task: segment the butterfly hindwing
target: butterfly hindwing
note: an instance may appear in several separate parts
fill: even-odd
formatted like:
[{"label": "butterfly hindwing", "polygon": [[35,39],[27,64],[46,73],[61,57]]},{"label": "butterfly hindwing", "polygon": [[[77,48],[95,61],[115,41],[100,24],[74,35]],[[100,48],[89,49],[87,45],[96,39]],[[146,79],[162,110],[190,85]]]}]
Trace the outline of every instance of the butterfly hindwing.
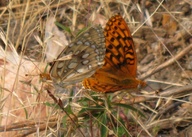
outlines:
[{"label": "butterfly hindwing", "polygon": [[82,80],[84,79],[82,78],[88,77],[94,73],[96,69],[100,68],[103,65],[105,53],[105,43],[104,45],[105,40],[101,26],[97,26],[99,27],[92,27],[88,28],[85,32],[83,32],[75,39],[62,51],[58,57],[54,62],[50,70],[50,74],[54,82],[58,84],[63,87],[68,84],[78,82]]}]

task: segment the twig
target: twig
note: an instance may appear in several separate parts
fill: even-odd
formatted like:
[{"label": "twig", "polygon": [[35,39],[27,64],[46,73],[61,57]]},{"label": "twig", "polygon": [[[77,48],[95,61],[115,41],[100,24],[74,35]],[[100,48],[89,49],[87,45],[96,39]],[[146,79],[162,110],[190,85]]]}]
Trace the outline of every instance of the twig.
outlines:
[{"label": "twig", "polygon": [[[143,102],[153,100],[155,98],[163,98],[172,97],[172,100],[177,100],[178,102],[178,100],[179,99],[174,99],[183,95],[188,95],[192,93],[192,85],[188,85],[183,87],[178,88],[178,87],[164,91],[165,92],[160,93],[157,95],[138,95],[136,98],[128,100],[128,103],[126,102],[128,104],[134,104]],[[179,101],[181,102],[186,102],[188,101],[180,100]],[[190,103],[189,101],[188,103]]]},{"label": "twig", "polygon": [[150,70],[144,74],[140,76],[142,77],[138,78],[142,80],[145,79],[150,76],[156,73],[172,64],[175,63],[176,60],[178,60],[188,53],[189,53],[189,52],[192,48],[192,44],[189,45],[189,46],[182,50],[182,51],[172,58],[168,60],[159,66],[154,70]]}]

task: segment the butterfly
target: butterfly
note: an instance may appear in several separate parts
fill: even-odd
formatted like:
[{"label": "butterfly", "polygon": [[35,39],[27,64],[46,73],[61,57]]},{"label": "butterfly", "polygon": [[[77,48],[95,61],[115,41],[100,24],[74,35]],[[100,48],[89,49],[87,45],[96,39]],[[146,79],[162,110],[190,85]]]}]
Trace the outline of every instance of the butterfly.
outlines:
[{"label": "butterfly", "polygon": [[85,88],[90,89],[94,91],[106,93],[109,92],[113,92],[125,89],[135,89],[139,87],[139,86],[143,87],[147,84],[146,83],[140,80],[136,79],[137,63],[137,58],[135,49],[132,37],[129,29],[124,19],[119,15],[115,15],[109,19],[104,30],[104,35],[106,40],[105,43],[106,48],[106,52],[104,60],[104,64],[102,67],[95,71],[95,72],[91,77],[87,78],[84,79],[82,83]]},{"label": "butterfly", "polygon": [[99,68],[104,64],[105,50],[106,50],[105,45],[105,40],[102,27],[100,25],[98,26],[94,26],[90,27],[86,30],[81,33],[66,47],[54,61],[53,64],[50,69],[50,76],[54,83],[60,87],[64,87],[67,85],[75,83],[82,81],[85,77],[89,77],[90,76]]}]

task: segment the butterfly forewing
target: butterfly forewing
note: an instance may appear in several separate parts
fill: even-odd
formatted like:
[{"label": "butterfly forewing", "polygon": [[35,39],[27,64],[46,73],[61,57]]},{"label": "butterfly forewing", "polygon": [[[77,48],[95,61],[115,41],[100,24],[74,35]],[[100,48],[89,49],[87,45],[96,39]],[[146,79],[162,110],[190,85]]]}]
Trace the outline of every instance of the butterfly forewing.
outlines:
[{"label": "butterfly forewing", "polygon": [[109,20],[105,28],[104,33],[106,41],[105,45],[106,47],[105,64],[99,69],[89,78],[84,79],[83,84],[85,88],[91,89],[95,91],[104,92],[113,92],[124,89],[129,89],[136,88],[139,86],[137,85],[145,86],[145,82],[136,79],[137,63],[137,59],[134,45],[130,31],[123,18],[119,15],[116,15],[109,19]]},{"label": "butterfly forewing", "polygon": [[130,32],[129,28],[127,27],[126,23],[121,16],[117,15],[117,16],[112,17],[108,22],[105,28],[104,34],[106,38],[106,48],[107,48],[105,60],[107,60],[105,66],[110,68],[112,67],[116,70],[125,72],[128,72],[123,75],[132,75],[134,78],[136,75],[136,69],[137,65],[136,60],[136,55],[134,47],[132,38]]},{"label": "butterfly forewing", "polygon": [[70,84],[78,82],[83,80],[83,78],[91,76],[95,71],[96,69],[100,68],[104,64],[105,50],[106,50],[105,45],[105,40],[103,32],[103,31],[100,25],[96,27],[91,27],[87,29],[87,30],[83,32],[75,39],[62,51],[58,57],[54,62],[50,70],[50,74],[53,81],[62,87],[67,86],[65,85]]}]

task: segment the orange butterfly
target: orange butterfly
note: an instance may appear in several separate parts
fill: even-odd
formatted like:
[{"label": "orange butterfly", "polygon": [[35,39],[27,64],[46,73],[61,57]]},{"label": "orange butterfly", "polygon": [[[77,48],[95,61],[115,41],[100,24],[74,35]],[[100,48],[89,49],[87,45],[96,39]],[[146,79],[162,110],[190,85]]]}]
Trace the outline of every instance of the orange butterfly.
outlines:
[{"label": "orange butterfly", "polygon": [[109,92],[114,92],[119,90],[128,89],[135,89],[139,86],[143,87],[146,86],[146,83],[140,80],[136,79],[137,63],[137,59],[134,45],[132,37],[129,29],[126,23],[123,18],[119,15],[114,15],[116,16],[111,17],[106,25],[104,32],[105,38],[106,52],[104,60],[105,62],[104,64],[101,68],[97,69],[95,73],[90,77],[83,80],[83,86],[88,89],[92,89],[93,91],[104,92],[104,93]]}]

